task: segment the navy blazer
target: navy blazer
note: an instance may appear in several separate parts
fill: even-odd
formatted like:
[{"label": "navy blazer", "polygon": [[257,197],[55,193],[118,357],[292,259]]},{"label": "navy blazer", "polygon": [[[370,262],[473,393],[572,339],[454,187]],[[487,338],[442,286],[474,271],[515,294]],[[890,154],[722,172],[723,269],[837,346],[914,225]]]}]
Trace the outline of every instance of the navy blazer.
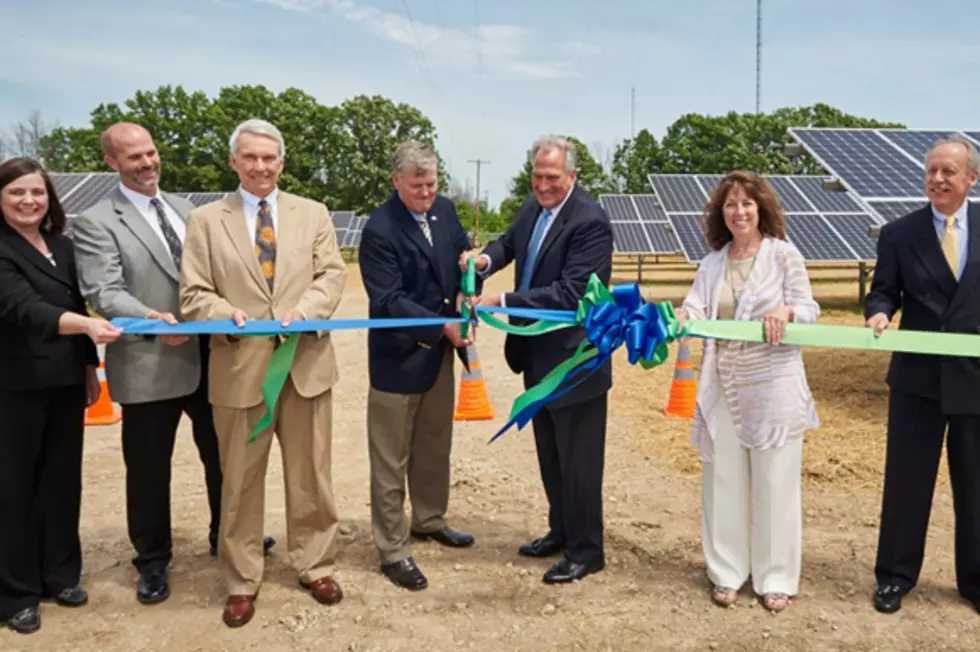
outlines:
[{"label": "navy blazer", "polygon": [[[457,317],[456,298],[461,288],[462,275],[458,265],[459,256],[470,248],[466,231],[461,224],[453,202],[439,195],[427,214],[433,241],[430,245],[412,214],[402,202],[396,191],[372,213],[363,228],[359,250],[360,273],[369,299],[369,317],[374,318],[424,318]],[[447,343],[441,325],[399,329],[370,329],[367,334],[370,384],[377,390],[403,394],[418,394],[430,390],[438,375]],[[464,364],[468,363],[465,347],[456,350]],[[481,284],[477,281],[477,294]]]},{"label": "navy blazer", "polygon": [[[961,279],[957,280],[947,265],[934,224],[931,204],[882,227],[877,244],[877,261],[865,309],[866,318],[881,312],[891,318],[898,310],[902,311],[899,329],[976,334],[980,333],[980,207],[971,204],[968,209],[969,242],[967,248],[967,260]],[[886,380],[891,388],[939,401],[943,414],[980,415],[980,358],[937,356],[896,352],[892,356]]]},{"label": "navy blazer", "polygon": [[[529,291],[506,293],[506,307],[563,310],[575,310],[584,294],[589,279],[594,273],[606,286],[611,281],[613,242],[611,225],[608,216],[586,191],[576,185],[552,224],[540,248],[531,278]],[[508,335],[505,342],[505,356],[509,366],[516,373],[523,373],[526,388],[535,385],[556,366],[571,357],[585,336],[584,328],[573,327],[534,337]],[[484,251],[491,261],[484,275],[494,273],[515,261],[515,289],[523,272],[532,233],[542,208],[533,195],[528,197],[508,229],[499,239],[489,244]],[[567,406],[599,396],[610,388],[612,383],[611,360],[594,373],[590,379],[565,396],[548,405],[556,407]],[[519,319],[511,319],[516,324],[527,323]]]},{"label": "navy blazer", "polygon": [[0,217],[0,370],[0,390],[37,390],[82,385],[85,381],[85,366],[100,364],[97,349],[90,339],[83,335],[63,336],[58,333],[60,316],[68,311],[87,316],[86,304],[79,291],[72,242],[63,235],[43,234],[44,239],[54,258],[55,266]]}]

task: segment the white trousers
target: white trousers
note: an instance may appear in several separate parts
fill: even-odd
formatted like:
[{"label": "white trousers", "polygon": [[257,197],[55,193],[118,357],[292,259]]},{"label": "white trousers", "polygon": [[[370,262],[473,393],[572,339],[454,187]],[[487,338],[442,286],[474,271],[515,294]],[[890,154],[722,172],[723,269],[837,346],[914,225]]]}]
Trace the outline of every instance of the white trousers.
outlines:
[{"label": "white trousers", "polygon": [[780,593],[793,596],[798,594],[802,551],[801,477],[802,439],[794,440],[782,447],[765,450],[749,450],[738,442],[726,399],[722,396],[711,415],[714,438],[714,461],[703,464],[702,487],[702,544],[709,578],[715,586],[740,589],[751,574],[755,594]]}]

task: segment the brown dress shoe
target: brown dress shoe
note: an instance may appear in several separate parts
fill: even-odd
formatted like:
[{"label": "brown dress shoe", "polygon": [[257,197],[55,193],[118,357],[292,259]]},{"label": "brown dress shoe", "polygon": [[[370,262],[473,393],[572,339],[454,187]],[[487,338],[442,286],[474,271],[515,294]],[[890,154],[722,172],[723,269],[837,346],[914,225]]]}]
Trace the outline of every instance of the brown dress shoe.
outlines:
[{"label": "brown dress shoe", "polygon": [[301,583],[301,586],[311,591],[312,596],[321,604],[332,605],[341,601],[343,597],[343,593],[336,581],[329,577],[322,577],[310,583]]},{"label": "brown dress shoe", "polygon": [[230,627],[240,627],[248,623],[254,615],[255,611],[254,606],[255,596],[241,595],[233,595],[228,597],[223,613],[223,622]]}]

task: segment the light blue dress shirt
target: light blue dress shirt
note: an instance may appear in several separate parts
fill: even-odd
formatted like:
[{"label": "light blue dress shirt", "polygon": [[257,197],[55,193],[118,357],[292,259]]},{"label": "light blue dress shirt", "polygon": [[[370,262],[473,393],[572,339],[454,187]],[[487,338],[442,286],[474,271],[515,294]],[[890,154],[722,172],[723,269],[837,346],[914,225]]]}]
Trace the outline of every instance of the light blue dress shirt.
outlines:
[{"label": "light blue dress shirt", "polygon": [[[962,276],[967,261],[969,236],[968,215],[968,202],[964,202],[962,206],[954,213],[956,219],[954,225],[954,230],[956,234],[958,251],[958,269],[955,277],[959,280]],[[946,216],[938,211],[933,205],[932,209],[933,217],[933,223],[940,242],[941,243],[946,227]]]}]

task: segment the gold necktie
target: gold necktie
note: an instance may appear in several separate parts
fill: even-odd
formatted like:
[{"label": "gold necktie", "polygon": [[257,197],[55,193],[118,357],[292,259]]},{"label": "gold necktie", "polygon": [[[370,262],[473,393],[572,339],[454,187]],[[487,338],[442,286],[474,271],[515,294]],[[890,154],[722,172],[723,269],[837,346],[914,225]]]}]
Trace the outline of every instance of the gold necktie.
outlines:
[{"label": "gold necktie", "polygon": [[256,216],[255,235],[255,252],[260,264],[262,272],[271,291],[274,285],[276,254],[276,242],[270,206],[265,200],[260,200],[259,209]]},{"label": "gold necktie", "polygon": [[954,276],[958,277],[958,273],[959,263],[958,256],[957,235],[955,229],[955,216],[951,215],[946,217],[946,224],[941,243],[943,253],[950,268]]}]

